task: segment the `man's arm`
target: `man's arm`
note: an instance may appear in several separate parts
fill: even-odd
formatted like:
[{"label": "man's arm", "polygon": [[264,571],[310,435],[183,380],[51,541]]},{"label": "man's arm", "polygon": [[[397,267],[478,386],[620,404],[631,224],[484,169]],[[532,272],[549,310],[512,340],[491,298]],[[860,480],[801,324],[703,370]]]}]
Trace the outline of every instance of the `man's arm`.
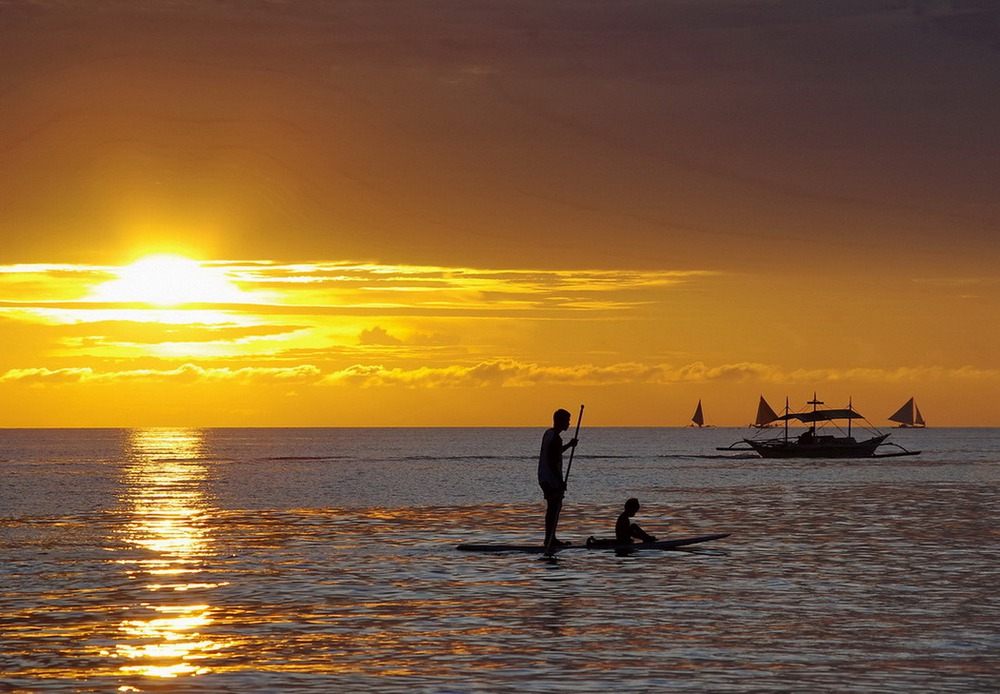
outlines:
[{"label": "man's arm", "polygon": [[632,524],[630,530],[632,536],[644,542],[655,542],[657,538],[647,533],[637,524]]}]

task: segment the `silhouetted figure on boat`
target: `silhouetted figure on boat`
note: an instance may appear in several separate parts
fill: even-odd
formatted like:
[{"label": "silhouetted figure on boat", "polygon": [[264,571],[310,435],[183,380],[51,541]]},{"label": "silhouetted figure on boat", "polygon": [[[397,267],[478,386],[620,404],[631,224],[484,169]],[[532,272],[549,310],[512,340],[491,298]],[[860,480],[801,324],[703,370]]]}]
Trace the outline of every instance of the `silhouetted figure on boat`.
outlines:
[{"label": "silhouetted figure on boat", "polygon": [[571,413],[561,408],[553,413],[553,426],[544,433],[540,451],[538,469],[538,481],[546,501],[545,526],[545,547],[558,547],[566,544],[553,537],[564,497],[566,486],[563,473],[562,453],[578,444],[576,437],[564,444],[560,435],[570,427]]}]

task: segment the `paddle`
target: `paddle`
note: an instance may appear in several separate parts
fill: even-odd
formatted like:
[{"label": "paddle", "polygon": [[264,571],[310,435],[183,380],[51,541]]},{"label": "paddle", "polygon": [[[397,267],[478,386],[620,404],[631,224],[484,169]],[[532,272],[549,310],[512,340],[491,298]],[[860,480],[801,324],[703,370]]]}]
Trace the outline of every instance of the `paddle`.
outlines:
[{"label": "paddle", "polygon": [[[552,534],[548,541],[545,553],[548,556],[552,556],[553,552],[552,544],[556,537],[556,531],[561,510],[562,505],[561,503],[556,513],[553,525]],[[568,480],[576,447],[574,445],[571,450],[564,479],[564,490],[568,484]],[[573,439],[578,439],[585,405],[581,404],[575,432]]]}]

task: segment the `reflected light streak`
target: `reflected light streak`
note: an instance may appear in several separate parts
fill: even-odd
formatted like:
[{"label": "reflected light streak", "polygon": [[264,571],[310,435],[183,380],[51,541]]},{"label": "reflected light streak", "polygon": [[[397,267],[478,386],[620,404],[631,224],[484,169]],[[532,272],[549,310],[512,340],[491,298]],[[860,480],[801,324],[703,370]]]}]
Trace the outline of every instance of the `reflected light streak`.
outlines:
[{"label": "reflected light streak", "polygon": [[[118,626],[123,641],[116,643],[112,657],[129,661],[118,669],[123,673],[158,678],[202,675],[212,670],[203,661],[227,646],[202,635],[201,630],[212,625],[212,607],[204,601],[205,594],[221,584],[201,581],[185,581],[183,575],[201,572],[203,558],[210,554],[212,539],[210,535],[211,510],[202,488],[208,474],[203,457],[203,433],[193,429],[144,429],[128,431],[125,443],[126,454],[125,491],[121,500],[132,516],[124,529],[125,540],[140,552],[136,557],[120,561],[130,578],[147,581],[144,587],[149,593],[163,596],[159,602],[143,602],[135,608],[153,612],[150,618],[126,618]],[[189,591],[196,593],[199,601],[191,604],[177,604],[177,599]]]},{"label": "reflected light streak", "polygon": [[158,662],[121,666],[121,672],[164,678],[208,673],[210,668],[192,662],[203,658],[222,649],[222,645],[201,637],[197,629],[211,624],[208,605],[193,605],[187,606],[154,608],[157,612],[172,615],[144,620],[125,620],[119,630],[133,640],[145,642],[139,645],[129,644],[116,644],[117,656],[133,660],[149,660]]}]

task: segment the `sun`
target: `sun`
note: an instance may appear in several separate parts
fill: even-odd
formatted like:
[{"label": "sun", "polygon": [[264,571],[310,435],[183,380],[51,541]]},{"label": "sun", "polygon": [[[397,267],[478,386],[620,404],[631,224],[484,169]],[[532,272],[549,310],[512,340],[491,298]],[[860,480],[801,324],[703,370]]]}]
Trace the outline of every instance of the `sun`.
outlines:
[{"label": "sun", "polygon": [[245,301],[244,293],[230,281],[222,270],[202,265],[199,261],[175,254],[157,254],[146,256],[116,271],[117,278],[104,283],[95,289],[93,298],[103,301],[137,303],[147,304],[159,307],[173,307],[193,303],[223,303]]}]

